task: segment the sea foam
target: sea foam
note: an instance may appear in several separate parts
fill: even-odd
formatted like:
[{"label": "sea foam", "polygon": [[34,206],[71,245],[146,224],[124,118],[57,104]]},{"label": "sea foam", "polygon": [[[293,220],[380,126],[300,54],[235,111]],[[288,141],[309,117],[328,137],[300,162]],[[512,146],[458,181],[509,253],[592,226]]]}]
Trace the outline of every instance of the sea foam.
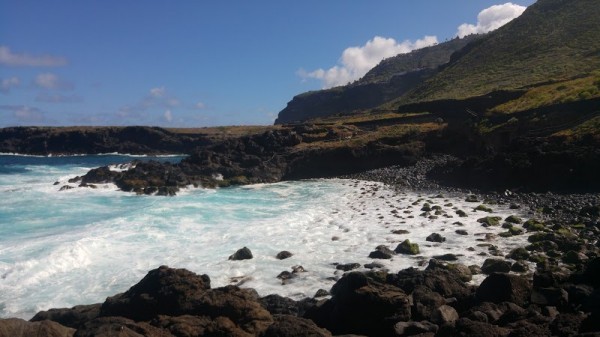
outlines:
[{"label": "sea foam", "polygon": [[[141,279],[148,271],[161,265],[187,269],[210,276],[214,287],[243,282],[241,286],[255,288],[261,296],[275,293],[297,299],[313,296],[318,288],[329,289],[343,273],[335,268],[335,263],[373,263],[368,254],[381,244],[393,249],[405,238],[420,245],[421,253],[416,256],[396,255],[390,260],[376,260],[392,272],[408,267],[421,267],[431,256],[449,253],[458,254],[460,263],[481,265],[489,248],[481,244],[492,244],[505,253],[525,243],[525,237],[497,238],[489,242],[483,241],[485,234],[496,234],[505,229],[497,227],[484,228],[476,220],[489,214],[472,210],[477,204],[464,202],[464,194],[435,198],[436,193],[398,192],[379,183],[339,179],[287,182],[218,189],[190,189],[175,197],[139,196],[119,191],[109,185],[99,189],[79,188],[59,192],[62,183],[88,169],[79,163],[71,166],[36,165],[27,167],[27,172],[0,176],[0,190],[5,195],[0,206],[0,316],[30,318],[39,310],[102,302],[108,296],[125,291]],[[436,220],[421,216],[421,208],[425,202],[441,206],[450,218],[439,216]],[[275,276],[300,264],[306,271],[285,285]],[[254,259],[230,262],[227,257],[243,246],[251,249]],[[504,206],[492,205],[494,216],[505,217],[516,213]],[[435,231],[447,239],[442,243],[427,242],[426,237]],[[290,259],[278,260],[274,256],[283,249],[294,253]],[[456,209],[465,210],[467,217],[459,218],[455,213]],[[455,229],[465,229],[470,235],[457,235]],[[392,230],[406,229],[409,234],[393,234]]]}]

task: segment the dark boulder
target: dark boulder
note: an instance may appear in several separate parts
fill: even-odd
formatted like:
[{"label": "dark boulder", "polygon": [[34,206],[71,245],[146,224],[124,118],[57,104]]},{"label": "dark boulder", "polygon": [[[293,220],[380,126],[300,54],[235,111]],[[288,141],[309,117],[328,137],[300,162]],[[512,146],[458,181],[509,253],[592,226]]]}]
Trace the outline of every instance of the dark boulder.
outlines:
[{"label": "dark boulder", "polygon": [[567,313],[563,314],[560,314],[554,319],[550,325],[550,328],[553,335],[558,336],[575,336],[579,334],[580,328],[582,324],[586,317],[584,315],[576,314]]},{"label": "dark boulder", "polygon": [[378,259],[390,259],[394,256],[394,251],[393,251],[386,246],[385,245],[381,245],[376,247],[375,251],[374,251],[369,254],[369,258]]},{"label": "dark boulder", "polygon": [[443,268],[436,268],[424,270],[424,271],[412,268],[408,268],[400,271],[396,274],[392,274],[388,276],[387,282],[400,288],[407,293],[411,293],[415,289],[417,285],[422,285],[428,288],[446,298],[455,297],[459,303],[469,304],[473,294],[472,287],[461,280],[459,274]]},{"label": "dark boulder", "polygon": [[[458,259],[452,254],[446,254],[441,256],[437,256],[430,260],[426,270],[433,271],[437,269],[448,271],[457,276],[460,280],[464,282],[468,282],[472,280],[472,273],[469,267],[465,265],[458,263],[447,263],[443,261],[453,261]],[[441,259],[438,258],[441,257]]]},{"label": "dark boulder", "polygon": [[566,305],[569,301],[569,297],[568,293],[564,289],[558,288],[547,288],[537,287],[532,290],[531,296],[531,303],[543,306],[553,306],[561,308]]},{"label": "dark boulder", "polygon": [[411,308],[412,319],[417,320],[430,320],[433,313],[437,308],[445,304],[446,304],[446,300],[439,293],[435,292],[429,288],[422,285],[417,285],[414,290],[411,294],[413,300],[413,304]]},{"label": "dark boulder", "polygon": [[452,333],[448,336],[465,337],[507,337],[511,330],[491,324],[482,322],[473,321],[467,318],[460,318],[456,323]]},{"label": "dark boulder", "polygon": [[436,242],[440,243],[446,241],[446,238],[441,235],[437,233],[431,233],[426,239],[426,241],[432,242]]},{"label": "dark boulder", "polygon": [[399,322],[394,325],[394,336],[427,336],[428,332],[432,336],[437,332],[439,328],[437,325],[427,321],[420,321],[422,322],[414,321],[410,321],[406,322]]},{"label": "dark boulder", "polygon": [[518,305],[522,305],[529,302],[531,291],[531,286],[527,279],[516,275],[501,273],[493,273],[484,280],[476,291],[476,298],[481,302],[491,302],[495,303],[508,302],[512,302]]},{"label": "dark boulder", "polygon": [[274,315],[274,323],[268,327],[266,331],[259,336],[264,337],[332,337],[331,333],[325,329],[319,327],[312,321],[307,319],[289,315]]},{"label": "dark boulder", "polygon": [[338,264],[336,267],[337,270],[348,271],[356,269],[361,267],[362,266],[358,263],[348,263],[346,264]]},{"label": "dark boulder", "polygon": [[446,305],[441,305],[433,311],[431,319],[432,322],[438,325],[450,324],[454,324],[459,318],[459,314],[453,307]]},{"label": "dark boulder", "polygon": [[112,337],[116,336],[123,337],[137,337],[141,336],[148,337],[175,337],[169,332],[153,326],[146,322],[138,322],[122,317],[101,317],[87,322],[75,332],[74,337]]},{"label": "dark boulder", "polygon": [[486,274],[490,274],[499,272],[500,273],[506,273],[510,271],[511,267],[511,263],[507,261],[500,259],[489,258],[484,261],[484,262],[481,268],[482,272]]},{"label": "dark boulder", "polygon": [[272,314],[282,315],[286,315],[303,316],[306,310],[314,305],[316,301],[312,299],[305,299],[300,301],[296,301],[292,299],[275,294],[271,294],[263,297],[259,299],[260,304],[268,311]]},{"label": "dark boulder", "polygon": [[38,312],[30,321],[34,322],[37,321],[50,320],[58,323],[64,326],[76,329],[83,325],[84,323],[93,319],[99,316],[101,304],[93,304],[91,305],[79,305],[69,309],[69,308],[52,309],[45,311]]},{"label": "dark boulder", "polygon": [[281,260],[286,259],[294,255],[291,252],[287,251],[280,251],[276,256],[277,259]]},{"label": "dark boulder", "polygon": [[221,316],[214,318],[206,316],[199,316],[184,315],[176,317],[164,316],[159,316],[151,321],[152,326],[159,328],[165,333],[165,337],[169,333],[176,337],[207,336],[249,337],[253,335],[241,329],[233,322],[229,318]]},{"label": "dark boulder", "polygon": [[432,257],[437,260],[446,261],[457,261],[458,259],[458,258],[455,254],[449,253],[446,254],[433,256],[435,257]]},{"label": "dark boulder", "polygon": [[199,275],[184,269],[174,269],[162,266],[151,271],[137,284],[130,288],[127,292],[110,297],[101,305],[100,316],[120,316],[139,321],[151,319],[159,314],[175,316],[193,312],[196,305],[195,301],[202,296],[204,292],[210,288],[210,278],[206,275]]},{"label": "dark boulder", "polygon": [[241,260],[252,259],[253,257],[252,252],[247,247],[243,247],[235,252],[233,255],[229,256],[229,260]]},{"label": "dark boulder", "polygon": [[512,259],[519,261],[517,260],[525,260],[529,259],[530,255],[529,251],[524,248],[520,247],[512,250],[511,251],[506,257]]},{"label": "dark boulder", "polygon": [[13,318],[9,318],[7,319],[0,319],[0,336],[5,337],[31,337],[35,336],[52,337],[71,337],[74,335],[75,329],[63,326],[55,322],[47,320],[35,322],[29,322],[21,319]]},{"label": "dark boulder", "polygon": [[306,317],[311,319],[321,326],[336,334],[362,334],[372,336],[380,336],[389,335],[393,330],[393,325],[397,322],[410,320],[411,314],[408,297],[402,290],[394,286],[382,283],[369,278],[364,273],[352,272],[345,275],[333,286],[331,292],[332,298],[308,311]]}]

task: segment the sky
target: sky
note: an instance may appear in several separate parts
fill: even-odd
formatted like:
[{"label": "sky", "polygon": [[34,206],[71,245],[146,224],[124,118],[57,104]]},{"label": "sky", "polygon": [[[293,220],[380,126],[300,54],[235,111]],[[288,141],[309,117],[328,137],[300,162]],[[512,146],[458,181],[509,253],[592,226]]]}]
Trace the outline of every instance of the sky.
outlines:
[{"label": "sky", "polygon": [[279,113],[294,96],[304,92],[346,84],[359,78],[385,58],[465,35],[490,31],[519,16],[534,0],[495,1],[491,0],[430,0],[412,1],[390,0],[313,0],[293,1],[271,0],[176,1],[158,0],[86,0],[76,1],[0,0],[0,126],[145,125],[168,127],[199,127],[225,125],[271,125]]}]

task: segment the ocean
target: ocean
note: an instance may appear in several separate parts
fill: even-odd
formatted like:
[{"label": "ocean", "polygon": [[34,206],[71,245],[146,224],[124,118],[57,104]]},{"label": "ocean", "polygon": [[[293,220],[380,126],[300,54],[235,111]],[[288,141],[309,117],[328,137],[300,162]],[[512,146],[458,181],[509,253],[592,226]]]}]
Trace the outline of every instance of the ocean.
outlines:
[{"label": "ocean", "polygon": [[[493,205],[493,214],[472,210],[479,204],[467,203],[464,195],[437,195],[439,191],[397,191],[378,182],[337,179],[321,179],[214,189],[194,188],[184,189],[175,197],[142,196],[120,191],[112,184],[100,185],[96,189],[80,187],[59,191],[73,177],[85,174],[89,169],[103,165],[125,163],[135,159],[145,160],[178,161],[181,157],[135,157],[119,155],[98,155],[47,157],[0,155],[0,317],[17,317],[28,319],[40,310],[103,302],[106,297],[125,291],[140,280],[148,271],[162,265],[188,269],[196,273],[209,275],[213,287],[235,284],[256,289],[261,296],[275,293],[297,299],[313,296],[319,288],[328,290],[343,273],[334,264],[379,262],[392,272],[408,267],[422,267],[431,256],[449,253],[458,254],[460,263],[481,265],[491,243],[505,253],[525,243],[525,236],[485,239],[486,234],[496,234],[506,230],[499,227],[483,228],[477,219],[489,215],[500,216],[521,215],[503,205]],[[421,252],[418,256],[396,255],[390,260],[374,260],[367,257],[380,244],[393,249],[406,238],[419,245]],[[255,257],[251,260],[231,261],[227,258],[241,247],[248,247]],[[305,270],[284,285],[276,275],[302,265]],[[420,211],[425,203],[443,207],[437,219]],[[434,232],[442,234],[447,240],[442,243],[426,242],[426,237]],[[276,254],[283,250],[290,251],[294,256],[284,260],[275,259]],[[458,217],[455,212],[459,209],[465,210],[467,217]],[[466,230],[468,235],[457,235],[456,229]],[[407,230],[406,234],[393,234],[398,230]]]}]

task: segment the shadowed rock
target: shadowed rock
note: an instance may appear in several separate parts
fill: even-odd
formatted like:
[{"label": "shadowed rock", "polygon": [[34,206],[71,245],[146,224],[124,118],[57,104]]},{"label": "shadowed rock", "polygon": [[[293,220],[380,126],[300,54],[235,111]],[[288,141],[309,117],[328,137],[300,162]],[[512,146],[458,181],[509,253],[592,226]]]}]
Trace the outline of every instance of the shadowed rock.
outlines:
[{"label": "shadowed rock", "polygon": [[7,319],[0,319],[0,336],[5,337],[31,337],[35,336],[52,337],[71,337],[74,335],[75,329],[63,326],[55,322],[46,320],[37,322],[29,322],[21,319],[13,318]]},{"label": "shadowed rock", "polygon": [[101,304],[93,304],[91,305],[79,305],[72,308],[66,308],[52,309],[45,311],[38,312],[30,321],[34,322],[37,321],[51,320],[65,326],[77,329],[86,322],[91,320],[99,316]]},{"label": "shadowed rock", "polygon": [[495,303],[508,302],[512,302],[519,305],[522,305],[528,302],[530,297],[532,288],[530,283],[525,278],[516,275],[501,273],[493,273],[483,281],[477,290],[476,295],[477,301],[486,302],[486,301]]},{"label": "shadowed rock", "polygon": [[372,336],[378,336],[389,335],[393,330],[393,323],[410,320],[411,313],[408,298],[402,290],[394,286],[378,282],[361,273],[352,272],[345,275],[333,286],[331,292],[332,298],[308,311],[306,316],[314,321],[320,326],[325,328],[335,334],[362,334]]}]

